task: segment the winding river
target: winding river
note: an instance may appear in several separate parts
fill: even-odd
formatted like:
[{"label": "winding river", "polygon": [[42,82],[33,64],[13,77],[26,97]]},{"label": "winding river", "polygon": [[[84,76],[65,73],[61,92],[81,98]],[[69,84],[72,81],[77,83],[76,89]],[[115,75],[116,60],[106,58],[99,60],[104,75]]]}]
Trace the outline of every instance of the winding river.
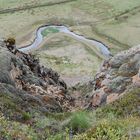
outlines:
[{"label": "winding river", "polygon": [[57,29],[59,32],[67,34],[72,36],[76,39],[82,42],[85,42],[89,44],[94,47],[98,47],[96,48],[99,49],[101,54],[106,57],[109,57],[111,54],[107,46],[101,42],[96,40],[86,38],[83,36],[77,34],[69,30],[68,27],[64,26],[51,26],[45,25],[47,26],[43,26],[39,27],[37,31],[36,32],[36,37],[33,42],[33,43],[25,47],[22,47],[20,50],[20,51],[27,52],[33,49],[35,49],[39,47],[39,46],[42,42],[44,37],[43,38],[42,31],[43,31],[47,29],[48,27],[48,29],[51,28]]}]

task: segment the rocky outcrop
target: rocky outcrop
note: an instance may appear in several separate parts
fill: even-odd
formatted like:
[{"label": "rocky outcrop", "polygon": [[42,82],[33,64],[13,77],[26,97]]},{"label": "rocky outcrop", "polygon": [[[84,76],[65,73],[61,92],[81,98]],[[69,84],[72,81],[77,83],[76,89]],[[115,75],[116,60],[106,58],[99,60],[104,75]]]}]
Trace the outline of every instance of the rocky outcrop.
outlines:
[{"label": "rocky outcrop", "polygon": [[108,104],[118,99],[128,91],[131,89],[131,90],[135,87],[140,87],[140,46],[136,46],[138,47],[134,47],[126,51],[124,51],[107,60],[104,61],[98,73],[96,74],[94,82],[94,89],[92,93],[92,97],[89,98],[90,102],[88,105],[88,107],[93,108],[95,108],[104,104]]},{"label": "rocky outcrop", "polygon": [[[64,81],[60,78],[58,73],[49,68],[40,65],[38,58],[31,54],[26,54],[17,50],[9,51],[3,43],[0,47],[0,60],[1,58],[0,65],[1,69],[0,70],[0,89],[1,93],[5,93],[10,91],[10,95],[15,95],[21,98],[20,100],[26,99],[29,104],[33,101],[40,108],[40,111],[47,112],[58,112],[75,110],[77,108],[95,108],[102,105],[110,103],[118,99],[123,95],[130,89],[134,87],[140,87],[140,46],[134,47],[127,51],[122,52],[113,57],[108,59],[104,61],[99,71],[96,75],[94,81],[90,83],[90,87],[94,85],[94,89],[92,92],[88,92],[84,86],[83,90],[79,89],[69,90],[67,95],[67,87]],[[10,86],[10,90],[8,89]]]},{"label": "rocky outcrop", "polygon": [[[18,100],[17,101],[22,103],[23,101],[23,109],[24,107],[24,101],[27,105],[28,104],[26,109],[28,110],[32,104],[33,102],[34,106],[39,107],[39,111],[44,112],[59,112],[71,110],[70,106],[71,102],[71,97],[67,95],[67,87],[65,83],[61,78],[60,80],[59,74],[51,69],[45,67],[40,65],[39,61],[36,57],[31,54],[26,54],[16,50],[14,52],[10,52],[4,44],[0,46],[0,60],[1,58],[0,65],[0,94],[2,94],[7,93],[9,97],[9,95],[13,97],[12,100],[14,101]],[[1,112],[5,112],[4,110]]]}]

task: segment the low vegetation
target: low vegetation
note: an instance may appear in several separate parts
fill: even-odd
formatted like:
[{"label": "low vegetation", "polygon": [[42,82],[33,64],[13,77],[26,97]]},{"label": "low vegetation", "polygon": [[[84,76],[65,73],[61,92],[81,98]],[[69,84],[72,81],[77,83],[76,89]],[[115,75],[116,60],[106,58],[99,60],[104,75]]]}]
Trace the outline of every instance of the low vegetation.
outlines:
[{"label": "low vegetation", "polygon": [[59,30],[55,28],[51,27],[48,27],[48,28],[42,31],[42,35],[45,37],[50,34],[52,33],[56,33],[60,31]]},{"label": "low vegetation", "polygon": [[140,88],[135,88],[137,89],[133,89],[131,92],[127,93],[126,92],[127,96],[126,94],[124,99],[122,96],[122,98],[115,102],[111,104],[109,104],[104,107],[100,109],[98,109],[97,114],[98,117],[101,118],[107,117],[110,114],[112,114],[118,118],[119,117],[124,117],[133,116],[131,115],[135,116],[139,116],[140,114],[139,110],[140,98],[139,99],[140,93]]},{"label": "low vegetation", "polygon": [[21,123],[8,120],[1,114],[0,117],[0,123],[1,127],[0,132],[0,139],[10,140],[13,139],[17,139],[26,140],[24,139],[33,140],[37,140],[38,138],[38,137],[34,130],[29,126]]},{"label": "low vegetation", "polygon": [[69,127],[75,132],[81,132],[86,130],[90,127],[91,123],[89,119],[88,114],[85,112],[77,112],[73,114],[69,123]]},{"label": "low vegetation", "polygon": [[90,139],[101,140],[99,139],[106,140],[126,140],[130,139],[137,140],[140,136],[138,133],[138,132],[140,129],[140,122],[139,113],[140,97],[139,92],[140,94],[140,89],[138,88],[135,89],[126,93],[125,97],[118,100],[113,103],[100,108],[96,110],[96,116],[95,114],[96,119],[96,123],[93,124],[93,127],[86,132],[81,134],[79,134],[73,139],[78,140],[86,140]]}]

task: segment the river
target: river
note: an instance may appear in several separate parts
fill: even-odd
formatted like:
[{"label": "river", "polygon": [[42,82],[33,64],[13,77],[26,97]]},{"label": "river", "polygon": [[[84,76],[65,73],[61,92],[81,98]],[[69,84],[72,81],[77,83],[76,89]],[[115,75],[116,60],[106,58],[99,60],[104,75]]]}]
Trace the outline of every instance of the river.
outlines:
[{"label": "river", "polygon": [[48,28],[53,28],[58,30],[59,32],[67,34],[72,36],[76,39],[78,39],[78,40],[83,42],[83,41],[91,45],[93,45],[93,47],[97,47],[100,51],[100,53],[106,57],[109,57],[111,54],[107,46],[101,42],[93,39],[89,39],[81,35],[79,35],[69,30],[69,28],[65,26],[51,26],[45,25],[47,26],[42,26],[37,29],[36,33],[36,37],[33,42],[32,44],[26,46],[19,49],[20,51],[27,52],[32,50],[33,49],[37,49],[42,42],[44,38],[42,34],[42,31],[47,29]]}]

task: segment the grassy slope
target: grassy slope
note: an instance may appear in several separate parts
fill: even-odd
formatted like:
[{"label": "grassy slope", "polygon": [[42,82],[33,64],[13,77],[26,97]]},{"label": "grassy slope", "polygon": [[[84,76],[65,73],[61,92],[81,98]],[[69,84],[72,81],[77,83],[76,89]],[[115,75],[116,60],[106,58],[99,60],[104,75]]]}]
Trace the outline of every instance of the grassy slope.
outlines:
[{"label": "grassy slope", "polygon": [[[139,16],[138,11],[135,13],[135,12],[134,7],[139,7],[140,3],[140,1],[124,0],[123,2],[120,0],[115,1],[107,0],[100,0],[96,1],[90,0],[86,1],[82,0],[77,0],[77,1],[65,4],[51,6],[47,7],[37,8],[29,10],[7,14],[0,15],[1,21],[0,27],[1,34],[0,36],[4,36],[3,37],[11,35],[14,36],[18,39],[18,43],[23,39],[25,39],[21,37],[27,36],[26,35],[36,29],[40,24],[53,23],[59,23],[76,26],[75,31],[79,30],[79,32],[83,33],[89,37],[93,37],[103,41],[109,45],[116,47],[118,46],[122,48],[122,45],[118,43],[119,42],[123,44],[130,45],[128,46],[139,44],[139,39],[138,35],[140,31],[139,30]],[[118,15],[127,11],[129,13],[131,10],[134,11],[132,14],[128,15],[128,20],[122,18],[116,21],[117,20],[110,20],[110,19],[115,17]],[[89,31],[85,32],[82,31],[88,26],[93,28],[93,32]],[[10,2],[8,1],[1,0],[1,3],[4,3],[2,8],[6,8],[6,2]],[[21,3],[21,5],[25,3],[31,4],[31,1],[26,1]],[[13,7],[17,4],[17,7],[19,3],[20,2],[16,1],[17,3],[12,3]],[[81,25],[86,25],[84,29],[79,28],[80,26]],[[41,3],[42,3],[46,2],[42,0]],[[137,14],[134,16],[131,15],[133,14]],[[137,35],[134,37],[135,33]],[[115,40],[119,41],[118,42],[114,41]],[[111,44],[108,42],[112,42]],[[121,34],[118,33],[121,32]],[[97,32],[98,34],[95,33]]]},{"label": "grassy slope", "polygon": [[[0,124],[2,125],[2,129],[0,131],[0,138],[6,138],[9,140],[13,138],[22,139],[27,139],[31,140],[36,139],[43,139],[47,138],[49,140],[62,140],[63,136],[69,139],[70,128],[73,130],[73,134],[80,133],[74,136],[74,140],[91,140],[89,139],[98,140],[100,139],[105,140],[128,140],[129,138],[133,140],[139,140],[140,136],[139,134],[140,126],[140,121],[139,117],[140,113],[139,111],[140,99],[140,90],[138,87],[127,93],[124,98],[118,100],[111,104],[105,106],[92,112],[86,111],[81,111],[70,113],[46,114],[46,117],[38,113],[32,114],[30,116],[26,113],[22,114],[22,121],[16,121],[9,120],[0,113]],[[7,94],[1,94],[0,100],[5,106],[0,105],[3,110],[5,109],[5,114],[10,113],[15,117],[18,112],[19,116],[21,112],[24,112],[24,110],[20,111],[20,105],[17,111],[17,106],[13,100],[8,97],[7,98]]]},{"label": "grassy slope", "polygon": [[26,6],[35,5],[39,5],[46,4],[51,2],[51,3],[60,2],[65,1],[63,0],[53,0],[54,1],[52,2],[52,0],[30,0],[31,1],[27,0],[22,1],[20,0],[0,0],[0,9],[3,10],[7,9],[20,8]]}]

